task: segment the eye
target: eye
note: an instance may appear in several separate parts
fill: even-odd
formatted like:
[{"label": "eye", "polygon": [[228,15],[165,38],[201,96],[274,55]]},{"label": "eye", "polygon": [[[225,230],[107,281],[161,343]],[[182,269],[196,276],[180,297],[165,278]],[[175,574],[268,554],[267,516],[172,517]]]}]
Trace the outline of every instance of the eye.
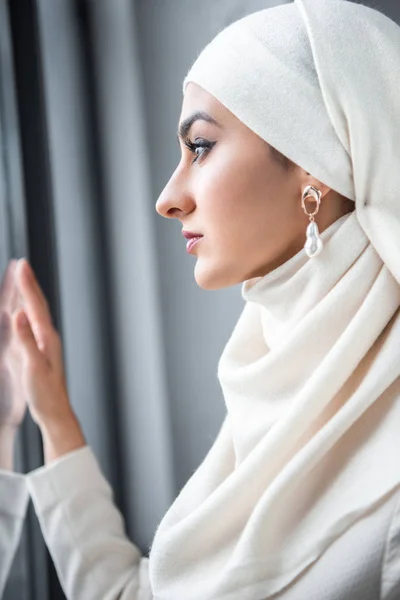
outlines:
[{"label": "eye", "polygon": [[[207,140],[201,138],[197,138],[194,142],[187,138],[184,143],[187,148],[194,154],[196,155],[192,163],[192,164],[197,161],[199,157],[206,155],[212,148],[216,142],[210,142]],[[198,153],[199,149],[202,152]]]}]

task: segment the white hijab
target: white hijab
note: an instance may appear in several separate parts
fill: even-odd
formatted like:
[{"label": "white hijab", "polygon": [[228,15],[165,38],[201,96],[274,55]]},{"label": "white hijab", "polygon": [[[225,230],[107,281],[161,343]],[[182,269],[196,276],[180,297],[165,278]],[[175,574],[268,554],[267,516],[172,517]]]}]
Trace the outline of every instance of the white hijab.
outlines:
[{"label": "white hijab", "polygon": [[256,12],[223,29],[200,54],[184,80],[197,82],[261,137],[314,176],[355,202],[355,211],[343,216],[320,234],[325,245],[320,255],[310,259],[303,250],[268,275],[243,282],[244,308],[220,358],[218,373],[228,411],[213,446],[165,515],[156,531],[150,554],[150,577],[155,600],[256,600],[278,592],[316,560],[337,537],[400,487],[400,27],[376,10],[344,0],[296,0],[292,3]]}]

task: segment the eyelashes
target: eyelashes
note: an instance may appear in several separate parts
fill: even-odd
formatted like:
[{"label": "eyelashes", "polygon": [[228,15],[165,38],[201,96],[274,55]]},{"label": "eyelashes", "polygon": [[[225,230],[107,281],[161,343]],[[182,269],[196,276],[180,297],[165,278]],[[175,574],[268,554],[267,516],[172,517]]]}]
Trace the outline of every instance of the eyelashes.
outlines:
[{"label": "eyelashes", "polygon": [[[204,139],[200,139],[196,142],[192,142],[191,140],[187,138],[184,143],[185,145],[192,153],[196,155],[192,163],[192,164],[196,162],[198,158],[203,157],[208,154],[213,147],[217,142],[210,142]],[[202,149],[200,154],[197,153],[198,149]]]}]

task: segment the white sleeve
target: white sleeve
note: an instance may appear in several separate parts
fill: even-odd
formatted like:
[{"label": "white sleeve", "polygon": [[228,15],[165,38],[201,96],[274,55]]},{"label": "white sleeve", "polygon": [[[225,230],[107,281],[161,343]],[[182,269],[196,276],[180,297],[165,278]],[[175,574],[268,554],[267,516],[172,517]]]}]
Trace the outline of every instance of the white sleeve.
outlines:
[{"label": "white sleeve", "polygon": [[23,523],[26,513],[29,497],[24,475],[4,470],[0,470],[0,598],[2,597],[5,586],[13,560],[20,539]]},{"label": "white sleeve", "polygon": [[27,484],[46,544],[52,557],[63,590],[69,600],[153,600],[148,575],[148,558],[142,556],[138,547],[127,538],[122,516],[113,501],[112,490],[105,478],[91,449],[85,446],[27,474]]},{"label": "white sleeve", "polygon": [[391,519],[386,539],[385,547],[383,555],[381,569],[380,600],[398,600],[400,597],[400,495],[399,493]]}]

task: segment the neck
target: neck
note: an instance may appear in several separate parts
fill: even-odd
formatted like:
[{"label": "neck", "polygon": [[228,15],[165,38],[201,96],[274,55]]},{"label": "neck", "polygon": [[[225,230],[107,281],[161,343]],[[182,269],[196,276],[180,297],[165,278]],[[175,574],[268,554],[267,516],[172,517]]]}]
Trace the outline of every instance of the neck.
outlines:
[{"label": "neck", "polygon": [[[344,197],[335,192],[331,191],[321,203],[319,212],[316,216],[315,221],[317,223],[320,234],[324,231],[340,218],[345,215],[355,210],[355,202]],[[266,266],[265,265],[260,269],[250,274],[248,278],[262,277],[266,275],[288,261],[288,260],[301,251],[305,243],[305,233],[307,225],[309,221],[303,211],[302,213],[305,221],[302,221],[301,232],[297,238],[286,248],[284,252]]]}]

